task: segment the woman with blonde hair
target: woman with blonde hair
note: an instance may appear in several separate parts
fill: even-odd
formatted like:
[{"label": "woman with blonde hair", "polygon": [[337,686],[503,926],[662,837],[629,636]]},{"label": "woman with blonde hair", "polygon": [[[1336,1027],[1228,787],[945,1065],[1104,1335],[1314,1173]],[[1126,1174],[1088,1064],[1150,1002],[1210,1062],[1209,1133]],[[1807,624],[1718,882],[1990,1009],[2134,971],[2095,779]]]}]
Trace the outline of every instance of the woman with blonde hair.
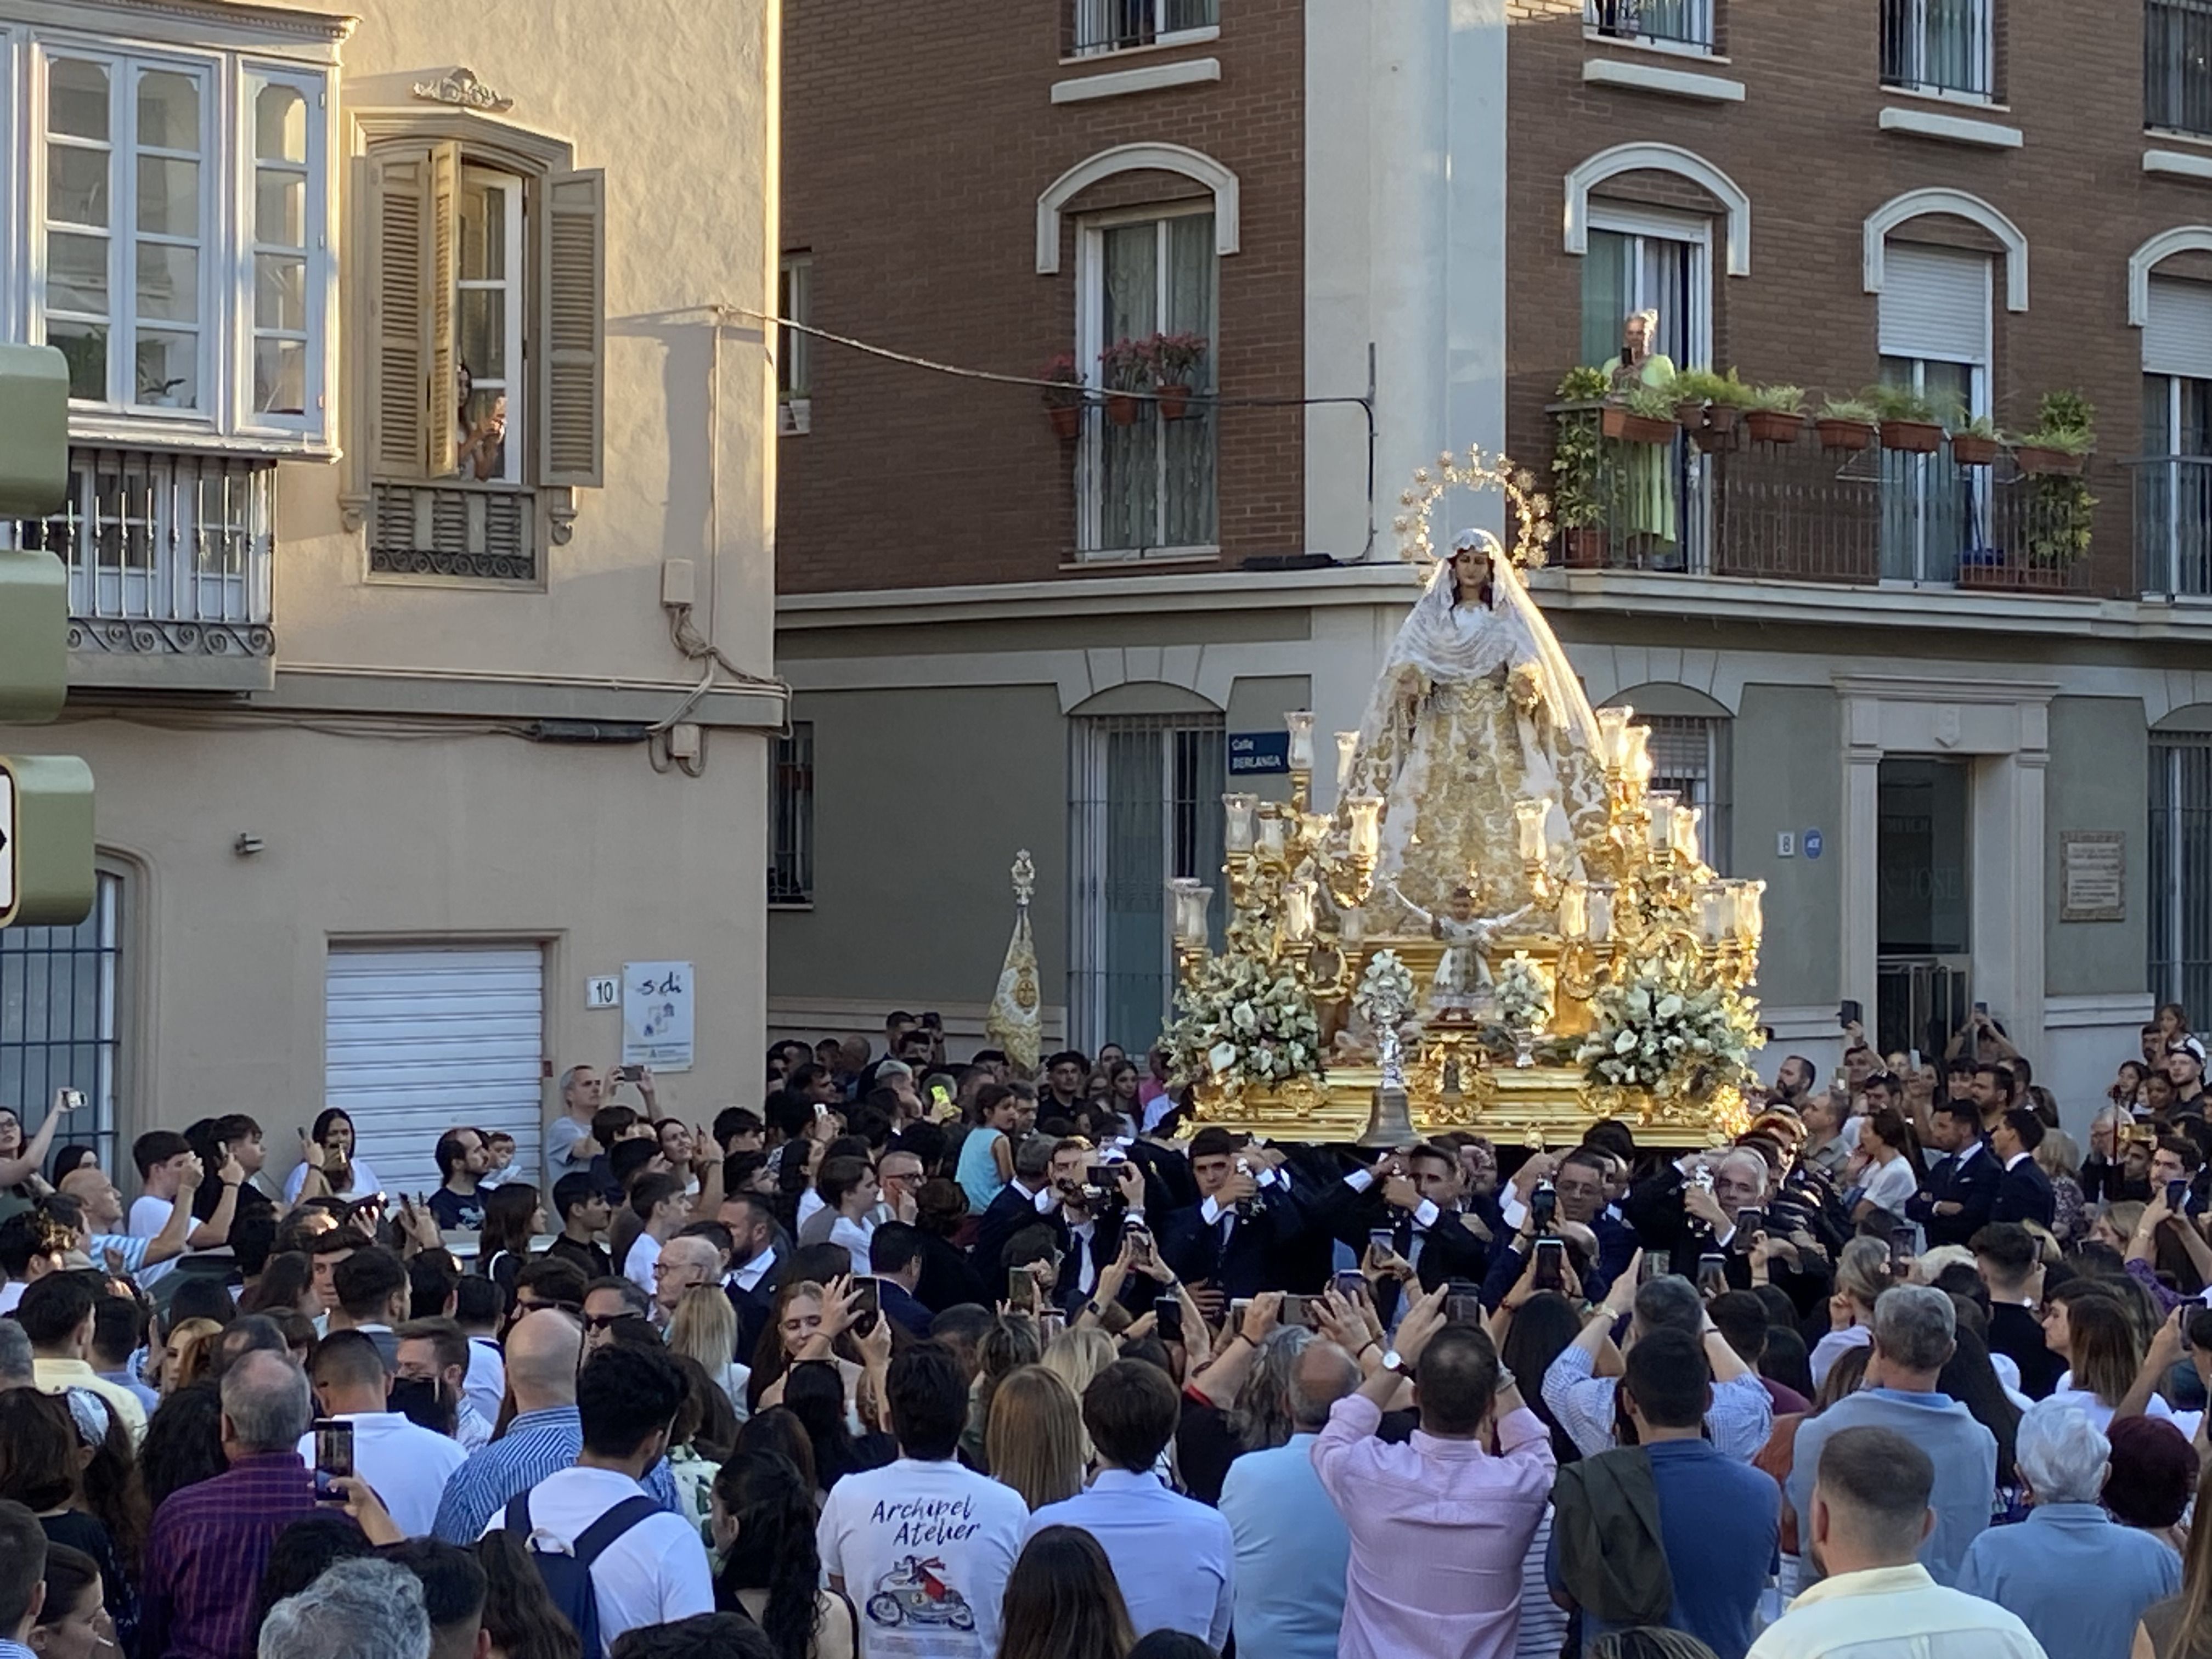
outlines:
[{"label": "woman with blonde hair", "polygon": [[1817,1389],[1843,1352],[1871,1345],[1875,1303],[1893,1281],[1890,1272],[1889,1247],[1881,1240],[1859,1237],[1846,1243],[1838,1258],[1833,1291],[1829,1303],[1830,1332],[1820,1339],[1810,1355],[1811,1376]]},{"label": "woman with blonde hair", "polygon": [[1065,1329],[1054,1337],[1047,1346],[1040,1363],[1064,1382],[1073,1396],[1079,1401],[1091,1381],[1120,1358],[1116,1344],[1101,1328],[1090,1327]]},{"label": "woman with blonde hair", "polygon": [[1078,1398],[1058,1372],[1041,1364],[1021,1367],[1004,1377],[993,1395],[985,1438],[987,1459],[994,1478],[1019,1493],[1032,1511],[1074,1496],[1085,1485],[1088,1452]]},{"label": "woman with blonde hair", "polygon": [[2036,1164],[2049,1177],[2054,1194],[2054,1218],[2050,1231],[2062,1244],[2071,1243],[2083,1231],[2086,1200],[2081,1180],[2081,1158],[2078,1144],[2063,1130],[2054,1129],[2048,1131],[2032,1155]]},{"label": "woman with blonde hair", "polygon": [[161,1389],[164,1398],[183,1388],[211,1376],[217,1343],[224,1328],[211,1318],[195,1318],[184,1321],[168,1334],[162,1359]]},{"label": "woman with blonde hair", "polygon": [[697,1285],[684,1292],[671,1319],[666,1334],[670,1352],[697,1360],[728,1397],[740,1422],[748,1414],[745,1401],[750,1368],[732,1359],[738,1328],[734,1307],[719,1285]]}]

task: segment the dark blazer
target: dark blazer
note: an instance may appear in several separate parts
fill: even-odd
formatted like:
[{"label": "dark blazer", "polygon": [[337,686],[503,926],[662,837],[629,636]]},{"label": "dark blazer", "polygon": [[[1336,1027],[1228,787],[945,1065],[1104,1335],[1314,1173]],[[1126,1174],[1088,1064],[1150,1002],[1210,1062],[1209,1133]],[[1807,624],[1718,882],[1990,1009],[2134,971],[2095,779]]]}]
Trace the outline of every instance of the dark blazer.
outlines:
[{"label": "dark blazer", "polygon": [[1200,1204],[1170,1212],[1156,1221],[1156,1237],[1163,1260],[1183,1280],[1210,1285],[1231,1299],[1249,1297],[1264,1290],[1281,1288],[1284,1283],[1279,1237],[1297,1235],[1304,1219],[1285,1194],[1270,1191],[1267,1207],[1257,1218],[1236,1219],[1224,1249],[1222,1220],[1206,1224]]},{"label": "dark blazer", "polygon": [[[1624,1214],[1645,1252],[1665,1252],[1669,1272],[1695,1281],[1700,1255],[1716,1249],[1711,1231],[1706,1223],[1686,1210],[1684,1202],[1685,1177],[1671,1161],[1655,1176],[1632,1188],[1622,1203]],[[1730,1284],[1739,1288],[1748,1288],[1748,1263],[1735,1253],[1730,1253]]]},{"label": "dark blazer", "polygon": [[973,1304],[992,1309],[1003,1297],[1005,1287],[1002,1275],[997,1294],[991,1294],[965,1255],[947,1239],[924,1233],[922,1273],[915,1293],[917,1299],[934,1314],[957,1305]]},{"label": "dark blazer", "polygon": [[[2002,1173],[1995,1156],[1984,1143],[1970,1155],[1954,1153],[1940,1160],[1923,1179],[1919,1191],[1905,1204],[1905,1216],[1923,1226],[1929,1246],[1969,1243],[1973,1235],[1992,1219]],[[1936,1215],[1933,1206],[1939,1202],[1957,1202],[1964,1207],[1956,1214]]]},{"label": "dark blazer", "polygon": [[733,1283],[725,1286],[739,1324],[736,1358],[740,1363],[750,1365],[763,1333],[767,1329],[780,1284],[784,1265],[783,1258],[780,1253],[752,1291],[743,1290]]},{"label": "dark blazer", "polygon": [[877,1281],[880,1308],[892,1323],[918,1339],[925,1340],[928,1337],[933,1317],[932,1312],[902,1285],[886,1278],[878,1278]]},{"label": "dark blazer", "polygon": [[2055,1195],[2049,1178],[2029,1156],[2020,1160],[2014,1167],[2002,1173],[1991,1217],[1994,1221],[2034,1222],[2048,1229],[2055,1216]]},{"label": "dark blazer", "polygon": [[1012,1181],[998,1194],[980,1218],[971,1248],[971,1261],[987,1289],[997,1285],[996,1297],[1004,1297],[1006,1278],[1001,1259],[1006,1246],[1016,1234],[1032,1225],[1044,1224],[1056,1235],[1056,1244],[1064,1253],[1067,1242],[1066,1225],[1057,1206],[1044,1214],[1036,1210],[1034,1196],[1024,1193]]},{"label": "dark blazer", "polygon": [[2020,1370],[2021,1392],[2038,1401],[2051,1395],[2066,1367],[2064,1360],[2046,1346],[2043,1330],[2033,1311],[2019,1304],[1991,1304],[1989,1319],[1989,1346],[1992,1352],[2013,1358]]}]

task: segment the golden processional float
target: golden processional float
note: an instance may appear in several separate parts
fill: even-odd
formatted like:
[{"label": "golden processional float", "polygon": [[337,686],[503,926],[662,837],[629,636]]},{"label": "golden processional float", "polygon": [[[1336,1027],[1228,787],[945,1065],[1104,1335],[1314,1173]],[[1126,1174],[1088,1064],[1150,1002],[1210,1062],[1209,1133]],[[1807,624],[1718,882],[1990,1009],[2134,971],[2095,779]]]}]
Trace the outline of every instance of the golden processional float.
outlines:
[{"label": "golden processional float", "polygon": [[[1225,793],[1221,944],[1212,948],[1214,887],[1190,878],[1168,884],[1177,981],[1175,1016],[1164,1037],[1179,1076],[1194,1079],[1198,1119],[1284,1140],[1393,1145],[1455,1129],[1533,1146],[1577,1142],[1592,1121],[1618,1116],[1650,1145],[1713,1145],[1746,1127],[1749,1055],[1761,1042],[1753,997],[1764,882],[1721,879],[1700,856],[1700,808],[1650,786],[1650,732],[1626,707],[1592,711],[1519,573],[1540,563],[1552,526],[1530,476],[1474,450],[1417,472],[1395,523],[1407,559],[1433,568],[1391,651],[1361,730],[1336,734],[1338,797],[1333,811],[1311,811],[1316,738],[1311,712],[1288,713],[1288,801]],[[1484,531],[1463,532],[1441,560],[1429,544],[1430,514],[1451,489],[1498,490],[1506,501],[1512,553]]]}]

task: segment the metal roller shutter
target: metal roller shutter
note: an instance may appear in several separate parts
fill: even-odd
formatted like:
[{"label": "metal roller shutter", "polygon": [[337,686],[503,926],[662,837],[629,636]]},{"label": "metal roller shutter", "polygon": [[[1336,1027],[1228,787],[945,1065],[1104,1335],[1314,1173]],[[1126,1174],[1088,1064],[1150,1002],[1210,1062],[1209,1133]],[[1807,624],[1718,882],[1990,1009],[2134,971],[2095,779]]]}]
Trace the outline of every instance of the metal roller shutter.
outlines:
[{"label": "metal roller shutter", "polygon": [[539,1180],[543,1085],[543,956],[536,947],[331,950],[326,966],[325,1103],[347,1112],[355,1123],[358,1146],[388,1193],[428,1193],[439,1185],[434,1148],[445,1130],[457,1127],[505,1130],[518,1142],[513,1169],[518,1179]]},{"label": "metal roller shutter", "polygon": [[1886,251],[1884,286],[1879,306],[1880,349],[1883,356],[1986,364],[1990,357],[1991,258],[1986,254],[1892,241]]},{"label": "metal roller shutter", "polygon": [[2198,379],[2212,379],[2212,284],[2154,278],[2148,283],[2148,310],[2142,334],[2142,367],[2145,372]]}]

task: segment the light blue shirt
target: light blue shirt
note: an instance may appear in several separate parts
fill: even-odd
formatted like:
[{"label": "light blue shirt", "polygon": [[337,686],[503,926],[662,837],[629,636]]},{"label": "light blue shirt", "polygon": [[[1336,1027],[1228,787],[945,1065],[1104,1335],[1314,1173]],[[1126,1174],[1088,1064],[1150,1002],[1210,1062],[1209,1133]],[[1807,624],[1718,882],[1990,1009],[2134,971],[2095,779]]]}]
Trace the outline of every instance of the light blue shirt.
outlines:
[{"label": "light blue shirt", "polygon": [[1235,1547],[1234,1625],[1239,1652],[1276,1659],[1336,1659],[1344,1607],[1350,1536],[1313,1467],[1311,1449],[1318,1435],[1299,1432],[1282,1447],[1243,1454],[1230,1464],[1218,1508],[1229,1524]]},{"label": "light blue shirt", "polygon": [[[448,1543],[470,1546],[515,1494],[532,1488],[556,1472],[574,1466],[582,1449],[582,1434],[578,1408],[568,1406],[516,1415],[504,1436],[470,1455],[449,1477],[437,1508],[432,1535]],[[641,1484],[664,1510],[682,1516],[685,1512],[665,1458],[649,1470]]]},{"label": "light blue shirt", "polygon": [[2182,1576],[2179,1555],[2148,1533],[2118,1525],[2096,1504],[2074,1503],[2038,1506],[2021,1524],[1987,1529],[1968,1548],[1954,1587],[2006,1607],[2023,1620],[2048,1654],[2074,1659],[2130,1659],[2136,1622],[2149,1606],[2180,1590]]},{"label": "light blue shirt", "polygon": [[1007,1183],[998,1173],[992,1146],[1006,1139],[1002,1131],[979,1124],[963,1140],[955,1177],[967,1196],[970,1213],[980,1217]]},{"label": "light blue shirt", "polygon": [[[1877,1387],[1847,1396],[1799,1425],[1787,1495],[1799,1519],[1800,1539],[1809,1537],[1812,1494],[1820,1453],[1828,1437],[1846,1428],[1867,1426],[1893,1429],[1924,1450],[1936,1466],[1930,1504],[1936,1515],[1936,1526],[1918,1553],[1918,1560],[1938,1585],[1953,1586],[1968,1547],[1989,1526],[1996,1498],[1996,1442],[1991,1431],[1972,1417],[1965,1405],[1941,1394],[1905,1392]],[[1808,1552],[1804,1556],[1805,1583],[1820,1577]]]},{"label": "light blue shirt", "polygon": [[1101,1470],[1087,1491],[1033,1512],[1025,1537],[1054,1524],[1078,1528],[1092,1534],[1108,1558],[1127,1605],[1133,1628],[1139,1637],[1163,1627],[1197,1637],[1218,1651],[1231,1631],[1236,1547],[1228,1520],[1214,1510],[1171,1492],[1155,1474],[1109,1468]]}]

